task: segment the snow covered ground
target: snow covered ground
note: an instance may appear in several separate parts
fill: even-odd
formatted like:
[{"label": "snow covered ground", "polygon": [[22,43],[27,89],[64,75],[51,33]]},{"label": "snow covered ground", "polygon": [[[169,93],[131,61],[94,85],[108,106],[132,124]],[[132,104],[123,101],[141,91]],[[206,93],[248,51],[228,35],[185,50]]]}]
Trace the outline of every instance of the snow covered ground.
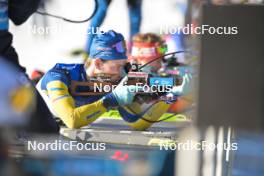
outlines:
[{"label": "snow covered ground", "polygon": [[[55,19],[48,17],[48,28],[33,25],[33,16],[27,22],[20,26],[10,25],[10,30],[14,36],[13,44],[19,55],[21,65],[26,66],[28,74],[34,69],[37,68],[45,71],[53,66],[56,62],[65,62],[67,63],[80,62],[81,58],[73,58],[68,54],[72,49],[79,48],[83,48],[85,44],[87,27],[89,22],[81,24],[74,24]],[[143,16],[141,28],[141,32],[154,32],[159,33],[160,29],[166,27],[184,25],[183,16],[179,5],[184,4],[186,0],[143,0],[143,6],[142,8]],[[53,14],[60,15],[73,19],[82,19],[88,16],[91,12],[93,4],[93,0],[53,0],[52,3],[47,6],[47,11]],[[128,12],[126,0],[113,0],[110,6],[106,17],[101,29],[106,30],[113,29],[123,34],[128,39],[128,26],[129,28]],[[43,32],[44,28],[46,31],[44,36]]]}]

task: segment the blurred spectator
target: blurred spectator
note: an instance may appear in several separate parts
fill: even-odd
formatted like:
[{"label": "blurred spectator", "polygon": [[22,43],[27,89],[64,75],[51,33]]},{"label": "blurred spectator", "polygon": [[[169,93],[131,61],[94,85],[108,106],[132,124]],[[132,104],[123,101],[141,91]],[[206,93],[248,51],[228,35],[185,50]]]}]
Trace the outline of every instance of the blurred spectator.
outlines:
[{"label": "blurred spectator", "polygon": [[[131,54],[128,61],[132,62],[134,61],[141,65],[143,65],[148,62],[157,57],[160,56],[164,55],[167,50],[167,46],[164,39],[160,36],[156,34],[152,33],[148,33],[144,34],[138,34],[133,37],[132,44],[132,48]],[[163,60],[159,60],[152,63],[143,68],[144,70],[142,71],[145,71],[149,73],[157,73],[158,71],[161,67],[161,61]]]},{"label": "blurred spectator", "polygon": [[[19,25],[23,23],[28,19],[31,14],[35,12],[38,7],[40,0],[0,0],[0,54],[6,61],[11,63],[19,70],[23,73],[23,79],[28,79],[25,73],[26,69],[20,65],[18,60],[18,56],[15,50],[12,45],[13,35],[8,31],[9,25],[9,20],[10,18],[15,25]],[[37,109],[32,118],[30,122],[29,129],[30,131],[39,132],[58,132],[59,129],[52,116],[41,96],[37,92]]]},{"label": "blurred spectator", "polygon": [[[98,0],[99,4],[99,5],[98,9],[95,15],[92,19],[88,28],[88,32],[87,30],[88,35],[86,44],[85,51],[89,54],[91,42],[92,42],[94,35],[93,33],[92,35],[92,31],[95,31],[95,28],[100,26],[103,22],[106,16],[108,8],[111,2],[111,0]],[[130,42],[132,37],[132,36],[138,33],[140,29],[141,17],[141,10],[142,0],[127,0],[129,12],[130,26]]]},{"label": "blurred spectator", "polygon": [[27,79],[25,79],[24,75],[18,71],[11,65],[5,61],[0,57],[0,80],[1,84],[0,89],[0,106],[1,110],[0,117],[0,126],[11,126],[25,125],[27,121],[35,106],[35,97],[34,93],[33,88],[30,83]]},{"label": "blurred spectator", "polygon": [[35,85],[36,84],[37,84],[40,79],[42,78],[45,73],[42,71],[35,69],[31,74],[30,80],[31,79]]}]

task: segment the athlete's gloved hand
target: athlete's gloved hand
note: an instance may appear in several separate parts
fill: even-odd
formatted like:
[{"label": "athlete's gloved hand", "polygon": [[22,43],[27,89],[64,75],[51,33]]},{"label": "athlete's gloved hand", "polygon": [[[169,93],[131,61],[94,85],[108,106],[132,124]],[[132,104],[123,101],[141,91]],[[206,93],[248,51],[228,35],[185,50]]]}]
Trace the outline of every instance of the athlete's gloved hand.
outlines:
[{"label": "athlete's gloved hand", "polygon": [[138,91],[142,90],[142,87],[137,86],[133,85],[126,85],[127,77],[126,75],[126,77],[122,79],[122,80],[113,91],[105,96],[103,100],[105,107],[112,107],[128,105],[132,103],[135,96]]},{"label": "athlete's gloved hand", "polygon": [[168,104],[171,104],[175,102],[179,96],[181,96],[185,94],[189,93],[191,85],[190,87],[190,84],[192,76],[190,73],[185,73],[183,77],[183,81],[181,85],[177,86],[174,86],[169,93],[166,94],[166,98],[165,102]]},{"label": "athlete's gloved hand", "polygon": [[191,88],[190,84],[192,77],[191,73],[185,73],[183,76],[183,80],[181,85],[177,86],[174,86],[171,91],[171,93],[175,96],[180,96],[186,94],[190,91],[190,86]]},{"label": "athlete's gloved hand", "polygon": [[127,75],[118,85],[112,92],[114,95],[117,101],[120,106],[131,104],[135,96],[138,91],[142,90],[142,87],[137,86],[133,85],[126,85],[127,79]]}]

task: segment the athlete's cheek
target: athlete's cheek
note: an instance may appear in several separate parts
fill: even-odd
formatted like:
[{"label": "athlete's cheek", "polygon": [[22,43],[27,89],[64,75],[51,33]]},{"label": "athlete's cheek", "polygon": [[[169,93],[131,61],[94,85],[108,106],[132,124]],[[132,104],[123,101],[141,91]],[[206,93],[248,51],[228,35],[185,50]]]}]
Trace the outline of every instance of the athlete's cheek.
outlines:
[{"label": "athlete's cheek", "polygon": [[120,72],[120,67],[118,66],[112,66],[112,68],[111,66],[109,70],[114,73],[116,73]]}]

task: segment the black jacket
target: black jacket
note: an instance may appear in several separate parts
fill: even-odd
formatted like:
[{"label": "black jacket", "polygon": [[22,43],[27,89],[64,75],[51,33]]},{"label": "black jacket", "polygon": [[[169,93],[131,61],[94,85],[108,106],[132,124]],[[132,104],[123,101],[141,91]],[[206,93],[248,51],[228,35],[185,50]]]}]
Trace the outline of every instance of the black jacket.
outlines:
[{"label": "black jacket", "polygon": [[[28,19],[31,14],[35,12],[38,7],[40,0],[9,0],[8,3],[8,15],[9,17],[15,25],[19,25],[23,23]],[[24,72],[25,72],[25,68],[21,67],[18,60],[18,56],[15,50],[12,46],[12,42],[13,38],[12,34],[10,33],[6,30],[0,30],[0,56],[1,56],[14,65],[19,69]]]},{"label": "black jacket", "polygon": [[9,17],[12,21],[14,24],[19,25],[23,23],[28,19],[30,15],[36,11],[39,5],[40,1],[41,0],[9,0],[8,5],[8,13]]},{"label": "black jacket", "polygon": [[[28,131],[32,132],[43,133],[58,133],[59,129],[58,125],[55,122],[45,103],[37,91],[36,90],[37,100],[37,109],[33,114],[28,126]],[[8,15],[9,17],[15,25],[19,25],[23,23],[28,19],[31,14],[35,12],[38,7],[40,0],[9,0],[8,5]],[[3,56],[6,60],[10,62],[20,70],[25,73],[25,68],[19,65],[18,56],[15,50],[12,46],[12,41],[13,37],[11,33],[6,30],[0,30],[0,56]]]}]

